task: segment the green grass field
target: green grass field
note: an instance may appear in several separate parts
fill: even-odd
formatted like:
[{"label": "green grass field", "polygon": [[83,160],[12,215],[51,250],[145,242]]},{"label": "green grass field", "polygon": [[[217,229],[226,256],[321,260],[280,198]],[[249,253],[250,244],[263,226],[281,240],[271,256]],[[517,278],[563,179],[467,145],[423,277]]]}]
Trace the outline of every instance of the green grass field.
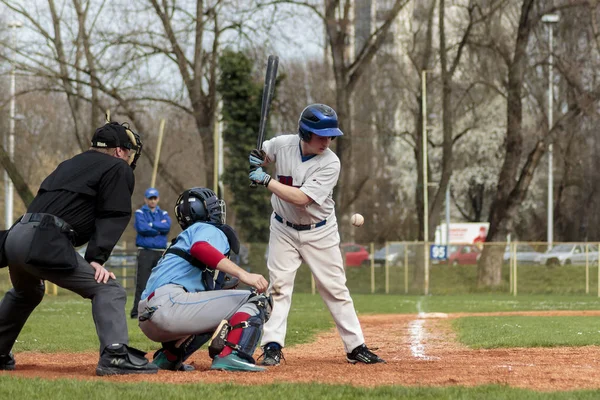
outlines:
[{"label": "green grass field", "polygon": [[[0,377],[0,399],[27,399],[43,397],[55,399],[79,398],[100,399],[118,398],[127,399],[158,398],[165,399],[210,398],[228,398],[239,397],[274,398],[285,397],[291,399],[307,398],[334,399],[382,398],[399,399],[423,398],[432,399],[591,399],[600,397],[600,391],[580,391],[543,393],[500,386],[458,387],[437,388],[399,387],[358,388],[341,385],[273,384],[260,387],[245,387],[233,385],[195,384],[178,385],[168,384],[132,384],[95,381],[46,380],[17,378],[5,374]],[[468,316],[451,321],[461,343],[474,348],[579,346],[600,345],[600,330],[596,317]],[[591,295],[521,295],[517,297],[502,293],[488,294],[477,293],[439,296],[364,294],[358,293],[353,295],[358,315],[377,314],[415,314],[419,312],[472,313],[481,312],[545,310],[600,310],[600,299]],[[52,352],[95,351],[99,347],[90,311],[91,307],[88,301],[63,291],[59,296],[48,295],[31,316],[14,347],[15,352],[29,351]],[[320,297],[298,292],[294,296],[288,327],[287,346],[311,342],[317,333],[333,328],[333,322]],[[129,320],[131,345],[147,351],[155,350],[157,345],[144,337],[134,320]]]},{"label": "green grass field", "polygon": [[[130,384],[87,381],[57,381],[31,380],[0,376],[0,398],[23,399],[35,398],[40,393],[47,393],[52,399],[75,398],[105,399],[117,397],[131,399],[154,397],[169,399],[197,398],[199,392],[210,398],[231,398],[239,395],[260,397],[313,398],[335,399],[380,398],[476,399],[483,398],[512,399],[523,398],[579,399],[598,398],[600,391],[589,391],[542,393],[498,386],[427,388],[383,387],[372,389],[335,385],[278,384],[261,387],[240,387],[233,385],[196,384],[192,385]],[[600,333],[595,325],[597,319],[592,317],[480,317],[474,316],[456,319],[452,324],[461,342],[474,348],[521,347],[600,344]],[[354,295],[356,309],[361,314],[436,312],[472,312],[550,310],[587,310],[600,309],[600,300],[589,296],[521,296],[517,298],[507,295],[413,296],[385,295],[361,295]],[[88,351],[97,349],[98,344],[90,312],[90,302],[74,296],[47,296],[32,315],[14,347],[15,352],[28,351],[57,352],[62,351]],[[333,323],[320,297],[301,293],[295,295],[289,320],[288,341],[290,346],[311,341],[318,332],[332,328]],[[135,321],[129,320],[131,344],[145,350],[155,349],[156,345],[145,338],[137,327]]]},{"label": "green grass field", "polygon": [[600,328],[598,322],[599,317],[573,317],[569,316],[553,317],[507,316],[500,317],[465,317],[453,321],[453,326],[458,333],[459,341],[473,348],[543,347],[600,345]]},{"label": "green grass field", "polygon": [[125,399],[129,400],[170,399],[190,400],[205,399],[278,399],[283,398],[287,400],[306,399],[343,400],[366,399],[380,399],[477,400],[486,399],[509,400],[518,399],[543,400],[578,400],[597,399],[600,393],[596,391],[578,391],[547,393],[541,393],[528,390],[509,388],[501,386],[481,386],[472,388],[460,387],[436,388],[379,387],[374,389],[337,385],[309,384],[276,384],[260,386],[242,386],[227,384],[197,384],[175,385],[141,383],[135,384],[65,380],[48,381],[37,379],[28,379],[0,376],[0,398],[12,400],[46,398],[56,400],[85,399],[89,400],[104,399]]}]

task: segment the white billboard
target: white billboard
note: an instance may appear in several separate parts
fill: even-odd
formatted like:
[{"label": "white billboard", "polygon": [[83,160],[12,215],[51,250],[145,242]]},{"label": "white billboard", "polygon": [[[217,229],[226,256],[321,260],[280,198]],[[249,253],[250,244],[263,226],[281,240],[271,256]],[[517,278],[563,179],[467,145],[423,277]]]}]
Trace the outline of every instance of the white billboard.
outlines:
[{"label": "white billboard", "polygon": [[437,226],[435,234],[435,243],[440,244],[450,243],[449,244],[467,243],[471,244],[473,243],[484,242],[489,228],[489,222],[478,222],[476,223],[450,223],[448,232],[449,234],[449,242],[446,241],[446,237],[447,231],[445,223]]}]

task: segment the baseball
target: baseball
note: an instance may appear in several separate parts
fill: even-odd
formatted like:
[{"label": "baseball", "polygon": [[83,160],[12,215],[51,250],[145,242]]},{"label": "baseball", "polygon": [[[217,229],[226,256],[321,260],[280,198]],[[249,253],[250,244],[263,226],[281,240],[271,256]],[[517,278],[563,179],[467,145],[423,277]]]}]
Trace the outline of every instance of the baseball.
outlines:
[{"label": "baseball", "polygon": [[364,222],[364,218],[361,214],[357,213],[356,213],[352,215],[351,220],[352,225],[357,226],[357,227],[362,226]]}]

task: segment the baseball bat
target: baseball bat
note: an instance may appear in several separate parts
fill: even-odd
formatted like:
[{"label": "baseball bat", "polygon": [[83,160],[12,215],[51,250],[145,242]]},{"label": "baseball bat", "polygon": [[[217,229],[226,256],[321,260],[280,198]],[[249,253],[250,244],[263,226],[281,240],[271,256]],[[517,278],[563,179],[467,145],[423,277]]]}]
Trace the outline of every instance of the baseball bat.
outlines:
[{"label": "baseball bat", "polygon": [[[268,59],[264,85],[263,89],[261,109],[256,149],[261,149],[265,134],[269,112],[274,93],[279,60],[278,56],[269,55]],[[258,185],[253,181],[250,186],[254,188]]]}]

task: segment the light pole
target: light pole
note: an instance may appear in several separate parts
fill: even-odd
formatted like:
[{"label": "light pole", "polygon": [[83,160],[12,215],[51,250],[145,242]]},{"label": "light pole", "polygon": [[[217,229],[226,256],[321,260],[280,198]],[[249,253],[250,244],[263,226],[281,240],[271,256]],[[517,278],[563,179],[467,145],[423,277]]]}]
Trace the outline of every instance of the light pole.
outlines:
[{"label": "light pole", "polygon": [[[553,25],[558,22],[560,18],[557,14],[547,14],[542,16],[542,21],[548,25],[548,48],[549,46],[548,65],[548,130],[552,130],[553,120]],[[547,241],[548,249],[552,249],[553,237],[553,145],[550,141],[548,148],[548,192],[547,223]]]},{"label": "light pole", "polygon": [[[3,143],[5,149],[8,148],[8,154],[12,163],[14,160],[14,145],[15,141],[14,137],[15,123],[15,101],[16,81],[15,77],[16,65],[15,61],[16,47],[16,28],[21,28],[23,24],[19,21],[13,21],[8,24],[12,34],[13,53],[11,60],[12,65],[11,72],[11,89],[10,96],[11,96],[10,107],[9,134],[8,143],[5,135]],[[6,170],[4,172],[5,196],[5,226],[7,230],[12,226],[13,218],[13,185]]]},{"label": "light pole", "polygon": [[428,180],[427,167],[428,163],[427,156],[427,112],[426,89],[426,79],[428,70],[423,70],[422,74],[422,146],[423,152],[422,157],[423,167],[423,206],[424,240],[424,294],[427,295],[429,287],[429,254],[428,237],[429,233],[428,202]]}]

